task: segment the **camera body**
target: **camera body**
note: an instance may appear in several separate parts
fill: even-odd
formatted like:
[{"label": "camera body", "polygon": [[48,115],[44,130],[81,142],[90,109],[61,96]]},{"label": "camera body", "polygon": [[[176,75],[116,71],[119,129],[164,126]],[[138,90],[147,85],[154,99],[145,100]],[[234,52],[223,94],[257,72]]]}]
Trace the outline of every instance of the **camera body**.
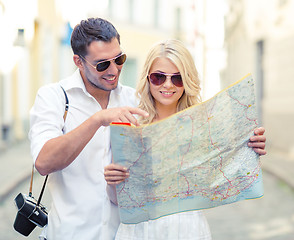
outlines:
[{"label": "camera body", "polygon": [[25,236],[27,236],[33,231],[36,226],[43,227],[47,225],[48,221],[47,216],[48,214],[46,209],[44,205],[39,204],[37,207],[37,203],[36,199],[30,196],[24,195],[26,194],[19,193],[14,200],[17,208],[18,208],[18,210],[14,224],[14,229],[18,232]]}]

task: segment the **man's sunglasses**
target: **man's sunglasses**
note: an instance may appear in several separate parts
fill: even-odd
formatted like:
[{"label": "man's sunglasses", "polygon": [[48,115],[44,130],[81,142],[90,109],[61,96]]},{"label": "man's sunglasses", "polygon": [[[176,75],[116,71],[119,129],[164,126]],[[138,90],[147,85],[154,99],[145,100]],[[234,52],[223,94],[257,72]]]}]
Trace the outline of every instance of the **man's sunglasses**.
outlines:
[{"label": "man's sunglasses", "polygon": [[110,65],[111,61],[113,61],[118,65],[123,65],[126,60],[126,55],[125,53],[121,53],[121,54],[113,58],[105,60],[102,61],[97,63],[96,66],[95,66],[89,62],[82,56],[81,55],[79,56],[83,59],[93,67],[99,72],[105,71]]},{"label": "man's sunglasses", "polygon": [[182,79],[180,74],[175,74],[157,73],[150,73],[148,77],[151,83],[158,86],[162,84],[166,81],[167,77],[170,76],[171,80],[174,85],[178,87],[182,87],[183,85]]}]

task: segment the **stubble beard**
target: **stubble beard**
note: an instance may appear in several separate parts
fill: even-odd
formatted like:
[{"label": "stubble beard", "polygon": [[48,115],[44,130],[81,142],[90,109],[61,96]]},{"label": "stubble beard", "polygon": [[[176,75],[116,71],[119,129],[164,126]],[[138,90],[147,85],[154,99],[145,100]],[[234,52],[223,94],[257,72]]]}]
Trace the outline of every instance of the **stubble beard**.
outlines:
[{"label": "stubble beard", "polygon": [[105,91],[109,91],[109,92],[117,88],[117,83],[113,88],[109,89],[101,85],[95,83],[90,80],[91,79],[86,78],[87,80],[91,85],[92,86],[97,89]]},{"label": "stubble beard", "polygon": [[[101,83],[100,85],[99,81],[96,83],[89,78],[90,75],[90,77],[92,76],[87,68],[87,71],[85,73],[85,77],[88,83],[90,83],[91,86],[97,89],[109,92],[117,88],[118,82],[117,82],[115,86],[114,86],[110,89],[106,87],[104,87]],[[102,77],[99,78],[102,79]]]}]

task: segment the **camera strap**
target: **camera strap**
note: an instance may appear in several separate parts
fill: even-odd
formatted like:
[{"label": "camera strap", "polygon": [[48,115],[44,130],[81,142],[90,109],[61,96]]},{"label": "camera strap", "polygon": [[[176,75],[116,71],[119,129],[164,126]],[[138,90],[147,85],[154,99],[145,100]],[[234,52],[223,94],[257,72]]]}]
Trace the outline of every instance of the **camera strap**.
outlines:
[{"label": "camera strap", "polygon": [[[65,122],[67,115],[69,107],[69,103],[67,95],[63,87],[61,86],[60,86],[62,89],[64,93],[65,97],[65,111],[63,116],[64,122]],[[37,202],[36,207],[39,206],[44,192],[48,177],[48,175],[46,175],[41,191]],[[33,163],[33,167],[32,169],[30,185],[29,191],[29,195],[31,198],[32,194],[33,177],[34,173],[34,165]]]}]

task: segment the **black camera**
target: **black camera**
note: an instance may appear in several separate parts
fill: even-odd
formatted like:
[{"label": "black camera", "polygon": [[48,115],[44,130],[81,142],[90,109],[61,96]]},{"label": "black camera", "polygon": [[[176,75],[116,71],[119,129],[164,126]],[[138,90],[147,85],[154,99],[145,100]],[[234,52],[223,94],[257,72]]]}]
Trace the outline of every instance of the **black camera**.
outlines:
[{"label": "black camera", "polygon": [[46,208],[42,204],[38,204],[38,203],[34,197],[25,195],[21,193],[19,193],[14,200],[17,208],[18,208],[18,210],[15,221],[14,222],[14,229],[18,232],[25,236],[27,236],[33,231],[36,226],[42,227],[46,226],[48,221],[47,216],[48,214]]}]

